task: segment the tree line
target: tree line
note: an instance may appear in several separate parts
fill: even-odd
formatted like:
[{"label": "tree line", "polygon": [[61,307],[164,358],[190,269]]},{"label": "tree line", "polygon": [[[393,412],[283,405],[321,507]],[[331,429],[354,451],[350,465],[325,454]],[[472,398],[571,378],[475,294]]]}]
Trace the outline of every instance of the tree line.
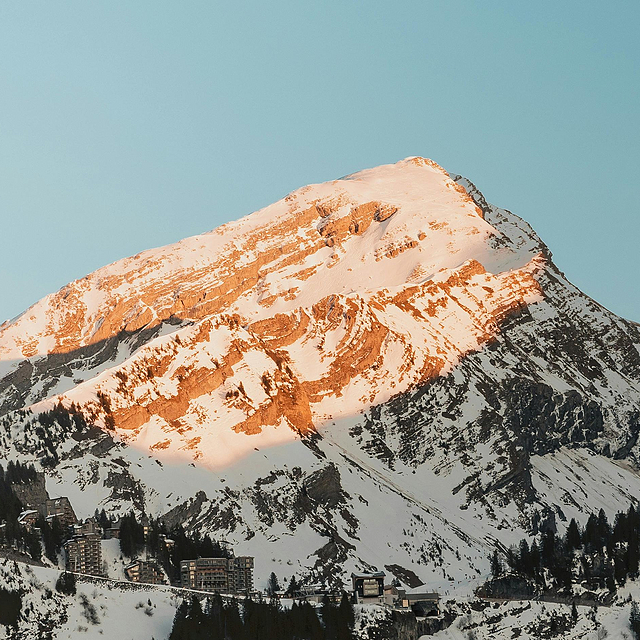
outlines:
[{"label": "tree line", "polygon": [[9,461],[6,470],[6,472],[0,464],[0,478],[10,484],[27,484],[35,481],[37,477],[37,473],[33,464],[21,464],[18,460],[17,462]]},{"label": "tree line", "polygon": [[355,621],[353,606],[345,592],[337,605],[325,597],[318,616],[318,610],[308,602],[293,602],[291,608],[283,608],[276,598],[267,602],[244,599],[240,608],[235,597],[224,603],[219,593],[206,600],[204,608],[196,597],[183,601],[176,613],[171,634],[168,640],[354,640],[353,632]]},{"label": "tree line", "polygon": [[585,583],[589,589],[606,588],[613,592],[627,581],[638,577],[640,561],[640,514],[632,504],[626,512],[618,512],[611,524],[602,508],[597,515],[591,513],[583,529],[579,526],[575,519],[571,520],[563,537],[550,528],[545,529],[530,545],[526,539],[522,539],[517,547],[510,547],[504,555],[496,549],[490,558],[491,570],[494,577],[502,575],[506,568],[526,576],[543,590],[555,588],[569,592],[575,583]]}]

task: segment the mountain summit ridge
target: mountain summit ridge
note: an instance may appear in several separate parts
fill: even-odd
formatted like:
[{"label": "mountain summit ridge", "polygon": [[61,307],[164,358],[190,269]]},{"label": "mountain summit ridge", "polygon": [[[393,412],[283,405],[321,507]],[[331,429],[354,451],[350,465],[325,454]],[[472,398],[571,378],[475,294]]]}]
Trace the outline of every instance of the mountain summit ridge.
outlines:
[{"label": "mountain summit ridge", "polygon": [[[417,222],[431,227],[459,222],[453,232],[465,231],[481,235],[491,234],[489,225],[464,221],[464,216],[483,215],[481,210],[465,192],[434,162],[419,157],[352,174],[345,179],[304,187],[293,192],[275,204],[204,234],[194,236],[168,246],[145,251],[102,268],[64,287],[57,293],[46,297],[12,322],[3,326],[0,335],[0,354],[26,356],[66,350],[108,337],[119,330],[135,330],[153,320],[161,321],[165,315],[193,311],[192,300],[180,298],[180,290],[189,284],[179,280],[194,271],[201,277],[208,277],[212,285],[223,279],[206,273],[206,269],[224,269],[247,272],[247,267],[256,266],[256,255],[274,246],[286,253],[286,239],[303,232],[299,239],[306,249],[291,256],[288,261],[303,263],[311,250],[318,251],[324,247],[323,260],[328,267],[345,256],[335,255],[347,238],[378,230],[376,238],[367,237],[367,249],[372,249],[378,262],[383,259],[385,248],[391,253],[406,251],[409,245],[423,241],[409,234],[437,236],[441,228],[407,229],[407,238],[403,237],[401,224],[380,224],[393,217],[403,217],[410,227],[427,213],[431,216]],[[174,278],[170,292],[177,300],[175,305],[158,299],[169,292],[160,290],[148,312],[158,317],[147,316],[146,309],[129,309],[106,327],[99,324],[98,312],[107,310],[110,302],[105,296],[126,298],[141,294],[158,278]],[[83,319],[87,321],[82,333],[69,342],[71,335],[80,330],[70,322],[77,311],[72,303],[77,296],[79,305],[87,307]],[[55,344],[45,342],[38,348],[35,342],[37,333],[45,328],[49,337],[60,334]],[[465,260],[453,260],[441,249],[438,256],[445,264],[434,262],[440,269],[460,264]],[[47,318],[54,311],[69,317],[69,325],[60,320],[57,326]],[[394,284],[402,284],[407,273],[396,269]],[[260,309],[252,298],[253,307],[244,308],[250,318]],[[358,289],[369,284],[352,275],[351,279]],[[268,293],[261,292],[258,302],[270,302]],[[298,296],[290,292],[289,298],[299,307]],[[394,200],[400,203],[401,212],[393,211]],[[11,333],[18,344],[11,349]],[[258,263],[256,268],[264,270],[265,264]],[[284,305],[283,309],[290,310],[293,305]],[[259,240],[251,236],[263,235]],[[276,291],[280,298],[284,292]],[[221,307],[230,306],[223,301]]]}]

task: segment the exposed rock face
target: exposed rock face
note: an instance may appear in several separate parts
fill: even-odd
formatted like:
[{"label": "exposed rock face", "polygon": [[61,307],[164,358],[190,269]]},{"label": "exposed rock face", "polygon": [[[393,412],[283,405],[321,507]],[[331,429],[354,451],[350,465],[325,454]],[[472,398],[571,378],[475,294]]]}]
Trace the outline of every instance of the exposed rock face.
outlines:
[{"label": "exposed rock face", "polygon": [[483,585],[481,593],[482,597],[512,599],[529,599],[536,594],[536,589],[535,585],[525,577],[514,575],[507,575],[494,578]]},{"label": "exposed rock face", "polygon": [[46,502],[49,497],[46,488],[45,473],[37,473],[35,480],[31,482],[19,483],[13,483],[12,488],[14,493],[26,509],[34,509],[39,511],[41,515],[46,515]]},{"label": "exposed rock face", "polygon": [[304,483],[307,495],[317,504],[329,507],[336,507],[340,502],[344,502],[344,494],[340,482],[340,473],[334,465],[330,465],[312,474]]},{"label": "exposed rock face", "polygon": [[[40,301],[14,322],[0,327],[0,440],[5,454],[42,459],[59,486],[74,485],[116,512],[134,506],[196,531],[211,531],[274,563],[340,582],[351,569],[386,568],[406,584],[471,584],[484,571],[488,549],[515,527],[523,536],[552,521],[561,529],[569,517],[582,517],[595,496],[612,509],[625,508],[640,488],[635,470],[640,430],[640,328],[609,313],[569,284],[534,231],[517,216],[488,204],[474,185],[427,160],[416,158],[296,191],[274,205],[206,234],[112,264]],[[56,406],[83,416],[85,427],[59,419],[42,422],[37,414]]]}]

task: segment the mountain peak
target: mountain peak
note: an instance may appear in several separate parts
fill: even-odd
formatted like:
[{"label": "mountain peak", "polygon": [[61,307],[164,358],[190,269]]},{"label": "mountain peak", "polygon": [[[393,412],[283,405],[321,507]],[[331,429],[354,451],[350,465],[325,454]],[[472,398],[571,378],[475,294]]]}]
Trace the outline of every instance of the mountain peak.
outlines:
[{"label": "mountain peak", "polygon": [[[327,416],[347,415],[372,404],[382,402],[453,367],[464,353],[476,350],[496,336],[504,317],[541,298],[535,275],[544,264],[535,243],[523,241],[523,230],[513,224],[506,239],[496,218],[493,225],[466,190],[430,159],[411,158],[362,171],[340,180],[303,187],[273,205],[207,233],[114,263],[50,295],[0,332],[0,353],[5,364],[54,358],[71,363],[90,354],[113,349],[116,367],[71,381],[65,376],[33,401],[64,393],[44,404],[73,402],[134,438],[160,420],[162,432],[189,433],[189,446],[181,439],[158,437],[148,445],[163,455],[180,451],[214,466],[226,458],[210,442],[233,433],[257,435],[284,423],[292,428],[289,438],[316,428]],[[198,426],[207,416],[225,427],[203,430]],[[137,380],[135,397],[129,397],[125,381]]]},{"label": "mountain peak", "polygon": [[249,320],[313,305],[319,297],[400,287],[433,276],[440,271],[454,269],[474,258],[493,273],[526,265],[534,255],[529,246],[495,243],[501,233],[483,218],[482,211],[465,190],[433,161],[417,157],[362,171],[344,179],[303,187],[268,207],[207,233],[113,263],[45,298],[12,323],[0,329],[0,358],[7,360],[71,350],[174,318],[197,319],[215,312],[236,313]]}]

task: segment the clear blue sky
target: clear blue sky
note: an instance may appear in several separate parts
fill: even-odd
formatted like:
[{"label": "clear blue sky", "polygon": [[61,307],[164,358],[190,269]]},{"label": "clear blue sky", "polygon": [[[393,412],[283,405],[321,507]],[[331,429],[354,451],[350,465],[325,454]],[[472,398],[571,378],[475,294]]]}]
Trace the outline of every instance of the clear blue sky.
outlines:
[{"label": "clear blue sky", "polygon": [[0,14],[0,320],[16,315],[42,296],[118,258],[202,232],[275,201],[297,187],[413,155],[424,155],[474,181],[491,202],[512,210],[529,221],[554,252],[557,264],[579,287],[616,312],[640,322],[639,272],[640,88],[640,1],[421,0],[414,2],[367,0],[242,2],[138,0],[42,1],[2,0]]}]

